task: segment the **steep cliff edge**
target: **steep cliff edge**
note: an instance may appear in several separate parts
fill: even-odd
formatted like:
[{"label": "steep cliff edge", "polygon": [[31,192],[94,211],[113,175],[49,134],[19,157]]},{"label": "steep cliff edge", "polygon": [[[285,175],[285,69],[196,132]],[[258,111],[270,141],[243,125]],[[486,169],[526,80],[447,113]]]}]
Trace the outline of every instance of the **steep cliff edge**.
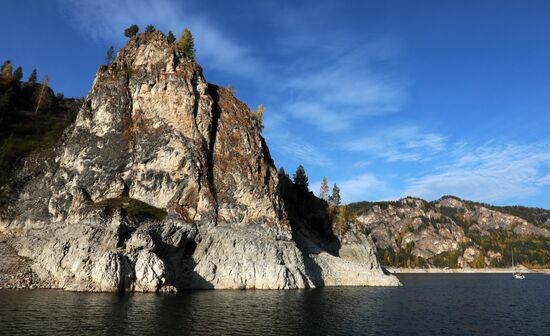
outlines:
[{"label": "steep cliff edge", "polygon": [[[374,254],[374,245],[368,236],[358,233],[345,245],[327,231],[315,228],[323,225],[322,205],[310,194],[300,196],[294,205],[292,186],[284,188],[284,177],[278,176],[256,121],[246,106],[225,89],[205,82],[199,65],[179,54],[160,32],[139,34],[130,40],[111,64],[100,68],[73,127],[67,130],[50,158],[35,156],[28,159],[17,177],[18,182],[2,212],[0,230],[3,240],[28,262],[40,281],[40,286],[89,291],[152,291],[182,288],[304,288],[327,285],[399,285],[398,279],[383,273]],[[306,216],[296,205],[313,204],[318,217]]]}]

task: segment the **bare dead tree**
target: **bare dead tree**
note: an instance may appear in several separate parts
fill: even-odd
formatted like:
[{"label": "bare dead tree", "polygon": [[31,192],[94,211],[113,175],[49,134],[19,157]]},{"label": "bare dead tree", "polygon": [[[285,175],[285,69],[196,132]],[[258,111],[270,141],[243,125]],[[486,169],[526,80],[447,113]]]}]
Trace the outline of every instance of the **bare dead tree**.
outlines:
[{"label": "bare dead tree", "polygon": [[40,85],[39,92],[39,93],[36,99],[36,105],[35,114],[37,114],[39,109],[43,102],[44,97],[44,93],[45,91],[48,87],[49,79],[48,75],[45,75]]}]

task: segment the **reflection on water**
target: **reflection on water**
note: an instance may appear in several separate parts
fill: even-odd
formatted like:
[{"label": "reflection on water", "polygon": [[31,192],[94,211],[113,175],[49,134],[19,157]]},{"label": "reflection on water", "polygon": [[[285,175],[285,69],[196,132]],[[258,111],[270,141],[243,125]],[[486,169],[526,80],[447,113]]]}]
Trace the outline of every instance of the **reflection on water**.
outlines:
[{"label": "reflection on water", "polygon": [[402,275],[403,288],[327,288],[308,290],[274,291],[251,290],[247,291],[186,291],[176,295],[72,293],[54,290],[16,291],[6,290],[0,291],[0,334],[13,335],[45,334],[50,335],[71,335],[78,334],[95,335],[112,334],[123,335],[250,334],[319,335],[379,334],[438,335],[442,334],[477,335],[550,335],[550,276],[530,275],[523,281],[513,280],[510,275]]}]

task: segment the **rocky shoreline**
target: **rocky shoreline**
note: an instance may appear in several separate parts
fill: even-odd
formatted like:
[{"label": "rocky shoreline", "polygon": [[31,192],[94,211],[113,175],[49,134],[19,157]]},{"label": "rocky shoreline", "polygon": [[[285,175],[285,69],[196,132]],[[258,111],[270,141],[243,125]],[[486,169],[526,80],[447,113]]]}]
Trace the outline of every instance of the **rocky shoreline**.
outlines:
[{"label": "rocky shoreline", "polygon": [[43,287],[47,285],[31,270],[31,261],[16,254],[16,251],[3,240],[0,243],[0,289],[33,289]]},{"label": "rocky shoreline", "polygon": [[546,274],[550,274],[550,269],[530,269],[525,267],[511,268],[478,268],[480,269],[472,268],[395,268],[389,267],[385,269],[392,274],[413,273],[417,274],[430,273],[445,273],[449,274],[488,273],[512,273],[516,272],[529,273]]}]

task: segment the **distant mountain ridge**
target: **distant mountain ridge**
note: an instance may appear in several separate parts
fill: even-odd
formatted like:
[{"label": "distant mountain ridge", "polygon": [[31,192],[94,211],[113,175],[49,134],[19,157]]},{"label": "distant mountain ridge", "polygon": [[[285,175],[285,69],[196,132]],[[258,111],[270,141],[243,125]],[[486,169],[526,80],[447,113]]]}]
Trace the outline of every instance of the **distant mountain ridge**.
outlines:
[{"label": "distant mountain ridge", "polygon": [[511,265],[511,254],[514,249],[517,262],[529,267],[542,268],[550,268],[550,210],[517,206],[495,206],[483,203],[464,200],[454,196],[444,196],[438,200],[430,202],[421,199],[409,197],[397,201],[381,202],[359,202],[348,204],[349,209],[357,216],[357,225],[363,230],[370,233],[378,249],[378,256],[382,264],[395,267],[503,267]]}]

